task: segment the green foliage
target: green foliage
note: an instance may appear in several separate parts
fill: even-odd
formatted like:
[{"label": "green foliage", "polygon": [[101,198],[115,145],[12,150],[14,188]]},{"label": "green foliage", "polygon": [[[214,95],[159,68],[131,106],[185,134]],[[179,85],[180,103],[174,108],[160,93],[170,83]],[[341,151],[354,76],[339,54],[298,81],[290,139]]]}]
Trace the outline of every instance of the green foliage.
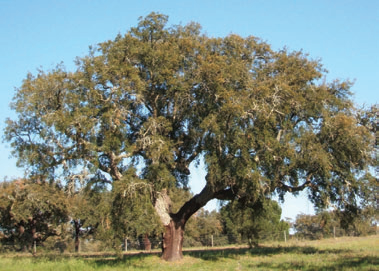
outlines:
[{"label": "green foliage", "polygon": [[379,210],[376,208],[371,207],[373,206],[369,206],[364,208],[351,208],[343,210],[339,210],[335,211],[335,215],[339,224],[343,230],[345,235],[356,236],[364,236],[370,234],[377,234],[377,229],[379,217]]},{"label": "green foliage", "polygon": [[69,220],[68,204],[67,200],[61,188],[53,184],[43,182],[35,183],[28,180],[21,179],[8,182],[2,182],[0,185],[0,228],[3,234],[1,241],[6,244],[15,246],[23,250],[32,246],[34,241],[39,244],[44,242],[48,237],[64,235],[65,231],[65,223]]},{"label": "green foliage", "polygon": [[333,227],[338,224],[332,219],[328,213],[324,213],[323,215],[315,216],[302,214],[297,216],[295,221],[294,228],[296,232],[296,236],[303,238],[314,240],[315,239],[320,239],[324,237],[324,234],[328,234],[333,233]]},{"label": "green foliage", "polygon": [[[222,225],[220,214],[216,211],[212,211],[210,212],[201,208],[194,216],[190,218],[186,225],[186,228],[184,242],[184,246],[192,247],[197,246],[209,246],[213,245],[215,246],[224,245],[228,244],[227,240],[220,240],[219,236],[221,235],[223,230]],[[212,241],[212,237],[214,237],[213,244]]]},{"label": "green foliage", "polygon": [[102,242],[103,247],[112,247],[114,237],[113,226],[110,213],[112,205],[112,197],[110,192],[104,187],[94,187],[87,187],[73,194],[70,194],[68,198],[70,206],[71,230],[70,235],[66,237],[67,246],[68,248],[71,244],[73,247],[72,240],[84,240],[95,239]]},{"label": "green foliage", "polygon": [[295,234],[298,237],[312,240],[346,235],[353,236],[364,236],[370,234],[376,234],[377,215],[375,218],[375,211],[370,208],[366,208],[364,209],[350,210],[324,211],[320,212],[315,215],[309,215],[301,214],[297,216],[294,225]]},{"label": "green foliage", "polygon": [[249,202],[233,201],[222,207],[220,212],[226,233],[232,233],[232,237],[240,236],[244,239],[247,240],[250,246],[257,246],[259,242],[279,233],[281,237],[285,231],[288,235],[289,225],[280,219],[282,210],[277,202],[266,198],[263,198],[253,203]]},{"label": "green foliage", "polygon": [[[373,110],[356,110],[351,99],[351,81],[323,81],[326,72],[319,61],[313,60],[302,52],[283,50],[274,51],[268,44],[253,36],[244,38],[234,34],[221,38],[213,38],[201,33],[200,26],[193,23],[183,26],[167,26],[168,16],[152,13],[140,19],[137,26],[126,33],[92,47],[88,55],[76,60],[77,70],[70,72],[60,65],[50,71],[39,70],[35,75],[29,73],[17,91],[11,106],[17,115],[15,120],[8,119],[4,137],[11,145],[19,165],[28,168],[31,177],[67,184],[72,187],[76,184],[112,184],[113,216],[116,225],[124,225],[140,221],[134,227],[139,233],[154,210],[145,199],[150,198],[152,204],[162,192],[177,188],[187,188],[190,163],[204,158],[207,173],[206,186],[201,195],[179,212],[188,218],[211,199],[232,200],[240,197],[252,202],[276,193],[281,199],[286,192],[295,193],[307,189],[313,203],[320,209],[334,204],[344,210],[353,209],[368,202],[367,182],[373,183],[370,167],[376,164],[374,157]],[[140,185],[148,187],[149,192],[137,190],[137,201],[125,196],[123,190]],[[136,206],[136,213],[144,214],[139,221],[124,213],[123,206]],[[131,229],[121,234],[128,235]]]},{"label": "green foliage", "polygon": [[126,238],[135,238],[141,235],[153,235],[161,232],[161,225],[157,216],[151,203],[151,189],[147,183],[141,182],[134,182],[130,180],[123,180],[114,185],[112,193],[112,204],[110,212],[112,225],[115,235],[120,241]]},{"label": "green foliage", "polygon": [[168,192],[171,201],[170,204],[171,210],[173,213],[177,213],[179,210],[184,204],[186,202],[192,198],[193,196],[193,194],[188,190],[190,189],[185,189],[181,188],[173,187]]}]

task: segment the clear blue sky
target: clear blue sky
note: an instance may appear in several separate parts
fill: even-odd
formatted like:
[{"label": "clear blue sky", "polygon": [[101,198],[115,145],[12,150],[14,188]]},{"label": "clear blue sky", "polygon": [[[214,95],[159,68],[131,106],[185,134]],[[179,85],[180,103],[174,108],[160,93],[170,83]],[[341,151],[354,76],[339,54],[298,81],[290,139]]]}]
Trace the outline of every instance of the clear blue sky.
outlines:
[{"label": "clear blue sky", "polygon": [[[28,72],[34,73],[37,68],[50,69],[60,62],[64,62],[68,70],[74,69],[73,59],[77,56],[84,56],[88,51],[88,46],[113,38],[119,33],[123,33],[137,24],[138,17],[146,15],[153,11],[169,15],[169,24],[186,23],[192,21],[200,23],[207,34],[211,36],[224,36],[233,33],[243,36],[254,35],[270,43],[276,50],[285,46],[292,50],[302,50],[307,53],[314,59],[320,59],[329,73],[327,77],[330,80],[335,78],[356,80],[353,90],[357,104],[376,104],[379,100],[379,90],[376,82],[379,78],[379,1],[373,0],[316,0],[280,0],[274,1],[266,0],[234,1],[218,0],[162,0],[152,1],[140,0],[136,1],[120,0],[64,0],[60,1],[46,0],[0,0],[0,94],[0,130],[2,136],[6,118],[14,115],[8,108],[14,94],[14,87],[19,87]],[[6,143],[0,142],[0,181],[6,176],[11,177],[22,176],[22,171],[16,168],[14,159],[10,158],[10,150]],[[312,212],[312,208],[303,195],[297,198],[288,197],[283,208],[283,217],[295,218],[296,214]],[[194,172],[193,192],[197,192],[202,188],[198,181],[202,175],[201,169]]]}]

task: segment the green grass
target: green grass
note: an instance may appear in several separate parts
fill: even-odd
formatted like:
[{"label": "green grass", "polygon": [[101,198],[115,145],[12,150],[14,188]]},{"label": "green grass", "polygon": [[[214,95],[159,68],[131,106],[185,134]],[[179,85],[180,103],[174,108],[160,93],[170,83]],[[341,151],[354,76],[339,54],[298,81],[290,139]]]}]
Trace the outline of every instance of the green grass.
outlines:
[{"label": "green grass", "polygon": [[379,236],[368,236],[370,237],[329,239],[318,241],[304,241],[300,242],[294,241],[283,243],[274,243],[258,248],[251,249],[243,248],[229,248],[214,251],[206,250],[187,251],[182,261],[174,263],[165,262],[156,254],[151,255],[147,254],[126,255],[119,257],[112,255],[81,255],[80,257],[52,255],[47,256],[25,257],[10,255],[0,255],[0,271],[31,270],[41,271],[48,270],[56,271],[71,270],[79,271],[102,270],[208,270],[379,270]]}]

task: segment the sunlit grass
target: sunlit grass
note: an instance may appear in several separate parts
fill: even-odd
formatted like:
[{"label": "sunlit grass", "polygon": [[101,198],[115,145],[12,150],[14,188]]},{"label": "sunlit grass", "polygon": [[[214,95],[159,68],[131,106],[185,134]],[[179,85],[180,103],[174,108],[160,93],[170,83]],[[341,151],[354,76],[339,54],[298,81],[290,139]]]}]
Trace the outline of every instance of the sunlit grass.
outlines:
[{"label": "sunlit grass", "polygon": [[223,250],[212,251],[208,249],[204,250],[187,251],[182,261],[173,263],[162,261],[158,255],[141,254],[120,256],[114,255],[94,255],[90,257],[83,255],[79,257],[54,255],[31,257],[11,257],[12,255],[0,255],[0,271],[31,270],[43,271],[48,270],[56,271],[65,270],[85,271],[96,270],[212,270],[379,270],[379,236],[369,236],[371,237],[329,239],[317,241],[298,241],[292,240],[286,243],[271,243],[258,248],[251,249],[243,248],[227,248]]}]

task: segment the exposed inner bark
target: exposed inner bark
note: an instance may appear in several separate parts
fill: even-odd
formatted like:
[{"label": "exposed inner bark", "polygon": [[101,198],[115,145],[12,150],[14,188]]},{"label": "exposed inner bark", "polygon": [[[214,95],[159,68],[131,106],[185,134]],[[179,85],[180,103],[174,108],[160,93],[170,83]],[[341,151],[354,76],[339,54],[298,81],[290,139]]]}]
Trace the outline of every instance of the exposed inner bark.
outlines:
[{"label": "exposed inner bark", "polygon": [[170,213],[170,199],[165,191],[162,192],[157,199],[155,204],[155,208],[165,228],[165,232],[163,233],[162,254],[162,258],[167,261],[177,261],[183,258],[182,248],[183,246],[183,238],[185,225],[189,218],[212,199],[231,199],[233,196],[231,189],[215,191],[207,184],[202,191],[186,202],[176,214]]}]

